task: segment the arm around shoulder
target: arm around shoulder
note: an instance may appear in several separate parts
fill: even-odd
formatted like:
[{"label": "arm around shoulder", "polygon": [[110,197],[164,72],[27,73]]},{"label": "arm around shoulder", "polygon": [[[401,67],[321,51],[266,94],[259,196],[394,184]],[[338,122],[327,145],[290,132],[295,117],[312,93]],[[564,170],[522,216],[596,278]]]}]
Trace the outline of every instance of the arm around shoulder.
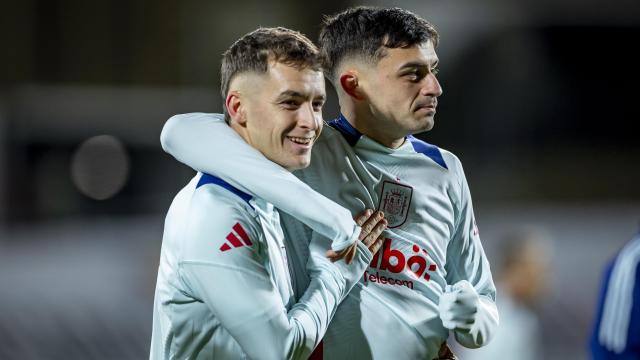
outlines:
[{"label": "arm around shoulder", "polygon": [[[354,222],[349,211],[316,192],[284,168],[269,160],[261,153],[249,145],[232,129],[225,123],[221,114],[192,113],[173,116],[166,123],[161,134],[161,141],[163,149],[181,162],[198,171],[218,176],[244,192],[260,197],[332,240],[332,248],[337,251],[342,250],[352,245],[357,239],[360,229]],[[304,198],[304,203],[298,200]]]}]

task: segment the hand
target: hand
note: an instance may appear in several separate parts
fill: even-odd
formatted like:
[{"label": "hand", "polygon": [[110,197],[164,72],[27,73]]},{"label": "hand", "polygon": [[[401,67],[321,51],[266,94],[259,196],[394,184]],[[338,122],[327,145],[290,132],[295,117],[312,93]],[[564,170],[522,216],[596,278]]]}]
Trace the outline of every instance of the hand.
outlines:
[{"label": "hand", "polygon": [[[382,211],[375,212],[371,209],[367,209],[354,218],[354,219],[359,226],[361,226],[362,230],[359,236],[359,240],[364,242],[364,244],[368,247],[372,254],[375,254],[381,247],[384,239],[381,235],[386,228],[387,222]],[[332,250],[328,250],[325,255],[333,262],[337,261],[344,258],[346,263],[349,265],[355,256],[357,249],[357,243],[354,242],[351,246],[338,252]]]},{"label": "hand", "polygon": [[473,324],[474,324],[480,303],[480,298],[473,286],[467,280],[461,280],[452,286],[448,284],[445,289],[445,293],[440,297],[439,306],[440,317],[444,327],[450,330],[461,330],[470,331]]}]

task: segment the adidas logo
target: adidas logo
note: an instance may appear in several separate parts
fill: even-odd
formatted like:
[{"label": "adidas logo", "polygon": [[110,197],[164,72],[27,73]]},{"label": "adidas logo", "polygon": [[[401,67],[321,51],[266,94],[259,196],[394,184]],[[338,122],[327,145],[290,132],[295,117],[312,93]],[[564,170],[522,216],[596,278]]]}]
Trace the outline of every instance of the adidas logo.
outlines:
[{"label": "adidas logo", "polygon": [[[239,248],[245,246],[252,246],[252,243],[249,238],[246,232],[240,224],[236,223],[233,227],[233,231],[229,233],[226,237],[226,242],[220,247],[220,251],[224,252],[232,249],[232,245],[235,248]],[[241,238],[239,240],[238,236]],[[240,240],[242,238],[242,243]]]}]

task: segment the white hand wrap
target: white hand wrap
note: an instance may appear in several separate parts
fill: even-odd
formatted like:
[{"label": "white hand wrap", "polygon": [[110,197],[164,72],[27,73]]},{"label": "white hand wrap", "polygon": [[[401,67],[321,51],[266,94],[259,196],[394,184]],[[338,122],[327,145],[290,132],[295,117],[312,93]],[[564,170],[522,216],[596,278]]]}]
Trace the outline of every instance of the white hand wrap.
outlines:
[{"label": "white hand wrap", "polygon": [[456,338],[460,344],[468,348],[476,348],[482,346],[490,341],[498,325],[499,319],[498,312],[494,301],[486,296],[480,296],[471,284],[465,280],[461,280],[452,286],[448,285],[445,289],[445,293],[440,297],[439,308],[440,317],[445,328],[454,330]]},{"label": "white hand wrap", "polygon": [[467,280],[461,280],[452,286],[447,284],[444,294],[440,298],[439,307],[440,317],[445,328],[452,330],[470,330],[475,320],[480,302],[479,295]]}]

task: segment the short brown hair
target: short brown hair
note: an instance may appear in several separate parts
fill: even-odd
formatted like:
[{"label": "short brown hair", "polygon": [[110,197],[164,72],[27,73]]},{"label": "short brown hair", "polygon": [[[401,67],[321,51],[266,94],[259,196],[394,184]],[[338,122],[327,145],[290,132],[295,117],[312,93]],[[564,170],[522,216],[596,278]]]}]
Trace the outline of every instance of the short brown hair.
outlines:
[{"label": "short brown hair", "polygon": [[282,27],[273,28],[259,28],[243,36],[234,43],[223,53],[221,69],[221,93],[223,100],[223,108],[226,120],[228,121],[228,114],[225,103],[230,83],[236,74],[247,72],[267,73],[269,61],[275,61],[302,69],[309,68],[318,71],[322,70],[318,47],[305,36],[299,32]]}]

